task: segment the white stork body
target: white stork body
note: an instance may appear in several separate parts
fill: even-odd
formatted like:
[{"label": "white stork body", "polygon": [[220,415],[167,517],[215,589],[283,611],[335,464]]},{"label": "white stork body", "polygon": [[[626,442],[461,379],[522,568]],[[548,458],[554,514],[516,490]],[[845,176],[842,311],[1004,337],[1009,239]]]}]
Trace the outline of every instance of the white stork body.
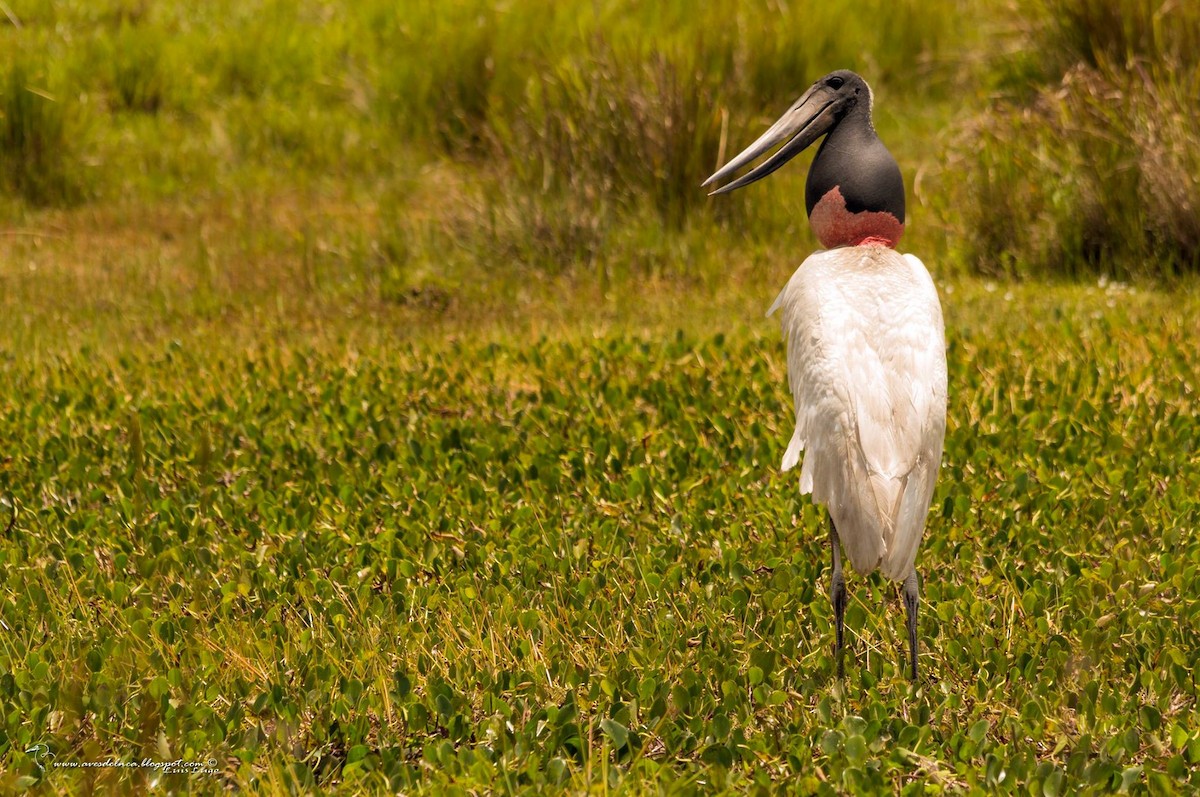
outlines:
[{"label": "white stork body", "polygon": [[889,579],[904,580],[912,571],[940,464],[945,430],[947,379],[942,312],[933,282],[920,259],[877,244],[820,251],[803,261],[769,311],[781,310],[781,326],[787,341],[788,377],[795,404],[796,428],[781,464],[785,471],[794,467],[803,454],[799,488],[828,509],[845,552],[856,570],[867,574],[879,567]]}]

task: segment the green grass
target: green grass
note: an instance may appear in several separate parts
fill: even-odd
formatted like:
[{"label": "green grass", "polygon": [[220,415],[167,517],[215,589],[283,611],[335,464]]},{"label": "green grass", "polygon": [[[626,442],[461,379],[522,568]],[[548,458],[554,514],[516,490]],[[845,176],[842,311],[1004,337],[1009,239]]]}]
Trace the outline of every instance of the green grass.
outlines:
[{"label": "green grass", "polygon": [[[1128,787],[1160,793],[1194,788],[1200,741],[1195,709],[1197,518],[1195,300],[1120,287],[1014,289],[957,282],[945,286],[952,392],[946,459],[919,565],[925,577],[921,684],[913,690],[903,675],[902,611],[894,588],[875,579],[851,579],[851,660],[844,686],[833,679],[824,520],[777,468],[790,423],[781,342],[759,313],[769,292],[745,288],[721,325],[685,312],[675,333],[670,315],[615,314],[609,333],[593,338],[594,310],[532,342],[446,318],[409,343],[344,319],[307,332],[299,319],[242,331],[218,325],[153,343],[3,359],[3,492],[21,511],[1,547],[5,669],[0,685],[8,788],[38,773],[22,750],[42,741],[63,761],[217,759],[221,774],[167,780],[211,790],[226,782],[277,788],[523,791],[528,788],[735,791],[788,782],[802,791],[868,787],[1071,791]],[[53,790],[74,790],[85,775],[59,768],[41,779]],[[144,774],[97,773],[101,786]]]},{"label": "green grass", "polygon": [[7,74],[0,77],[4,82],[0,86],[0,185],[34,205],[71,202],[79,198],[83,190],[80,179],[74,174],[78,165],[68,142],[78,131],[62,96],[55,96],[46,85],[47,76],[33,74],[26,63],[16,60],[8,65]]},{"label": "green grass", "polygon": [[[842,3],[492,3],[470,0],[397,12],[396,4],[60,2],[0,3],[0,202],[0,791],[125,793],[132,787],[302,793],[755,792],[1178,793],[1200,788],[1196,684],[1200,491],[1197,413],[1196,138],[1190,126],[1196,23],[1192,6],[1062,0],[999,4],[872,2],[852,15]],[[815,242],[803,218],[804,159],[770,180],[715,203],[697,186],[719,159],[749,141],[815,77],[836,65],[861,69],[876,90],[876,125],[902,165],[913,201],[904,248],[924,257],[941,289],[950,343],[951,404],[946,456],[923,551],[922,682],[903,678],[902,609],[893,585],[853,576],[847,681],[833,679],[825,521],[778,466],[792,417],[777,326],[761,314]],[[59,764],[213,759],[215,772],[161,777],[146,768],[40,769],[29,749],[42,743]]]},{"label": "green grass", "polygon": [[[1013,277],[1098,275],[1169,280],[1200,265],[1195,187],[1200,179],[1200,142],[1188,122],[1196,89],[1200,19],[1191,3],[1030,0],[1015,5],[935,2],[814,3],[587,3],[528,2],[519,9],[475,0],[405,10],[375,0],[343,7],[311,2],[207,3],[52,3],[29,0],[10,9],[20,23],[0,27],[0,45],[15,56],[0,81],[0,177],[12,190],[0,200],[0,212],[20,216],[32,205],[67,206],[84,198],[103,202],[287,191],[329,181],[393,198],[381,248],[399,285],[421,270],[445,271],[445,235],[471,251],[469,271],[481,257],[539,271],[603,268],[604,253],[628,244],[612,260],[633,261],[662,226],[706,241],[733,228],[757,244],[797,236],[805,159],[750,195],[713,202],[695,188],[725,157],[755,137],[813,78],[835,66],[860,69],[877,89],[877,126],[908,174],[911,222],[907,244],[957,272]],[[431,192],[450,205],[430,214],[421,204]]]}]

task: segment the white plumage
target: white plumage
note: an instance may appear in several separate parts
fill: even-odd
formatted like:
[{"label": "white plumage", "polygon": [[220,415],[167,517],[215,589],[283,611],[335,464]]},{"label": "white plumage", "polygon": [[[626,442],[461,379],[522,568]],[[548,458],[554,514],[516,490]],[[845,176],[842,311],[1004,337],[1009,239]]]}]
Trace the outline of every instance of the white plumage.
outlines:
[{"label": "white plumage", "polygon": [[947,380],[943,319],[937,293],[927,270],[917,257],[882,246],[853,246],[818,252],[803,261],[768,312],[781,311],[781,325],[787,341],[788,377],[795,404],[796,428],[781,464],[785,471],[794,467],[804,452],[799,488],[828,509],[853,568],[865,574],[879,567],[889,579],[904,580],[912,571],[937,476],[944,441]]}]

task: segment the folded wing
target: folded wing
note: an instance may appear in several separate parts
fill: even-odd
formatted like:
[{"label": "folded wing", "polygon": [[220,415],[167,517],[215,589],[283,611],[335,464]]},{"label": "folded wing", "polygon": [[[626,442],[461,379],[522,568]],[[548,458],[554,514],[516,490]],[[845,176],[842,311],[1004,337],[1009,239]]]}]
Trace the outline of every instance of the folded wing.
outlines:
[{"label": "folded wing", "polygon": [[940,464],[945,429],[946,375],[944,335],[940,305],[933,284],[920,260],[884,247],[848,247],[816,253],[804,262],[775,301],[770,312],[781,311],[782,328],[787,340],[789,381],[795,404],[796,428],[782,462],[786,471],[802,460],[800,488],[829,509],[852,565],[862,573],[881,567],[888,578],[903,579],[912,568]]}]

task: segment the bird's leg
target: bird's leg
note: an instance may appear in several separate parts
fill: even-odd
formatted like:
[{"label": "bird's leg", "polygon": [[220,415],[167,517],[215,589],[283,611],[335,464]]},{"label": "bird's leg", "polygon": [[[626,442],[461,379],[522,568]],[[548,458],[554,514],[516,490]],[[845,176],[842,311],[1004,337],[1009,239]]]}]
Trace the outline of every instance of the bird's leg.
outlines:
[{"label": "bird's leg", "polygon": [[913,681],[917,681],[917,618],[919,599],[919,578],[914,568],[903,583],[902,594],[907,613],[907,618],[906,622],[909,641],[910,663],[910,676]]},{"label": "bird's leg", "polygon": [[837,664],[837,674],[839,679],[844,678],[844,615],[847,599],[847,594],[842,571],[840,546],[835,523],[830,515],[830,541],[832,561],[831,599],[835,615],[836,627],[836,636],[835,657]]}]

